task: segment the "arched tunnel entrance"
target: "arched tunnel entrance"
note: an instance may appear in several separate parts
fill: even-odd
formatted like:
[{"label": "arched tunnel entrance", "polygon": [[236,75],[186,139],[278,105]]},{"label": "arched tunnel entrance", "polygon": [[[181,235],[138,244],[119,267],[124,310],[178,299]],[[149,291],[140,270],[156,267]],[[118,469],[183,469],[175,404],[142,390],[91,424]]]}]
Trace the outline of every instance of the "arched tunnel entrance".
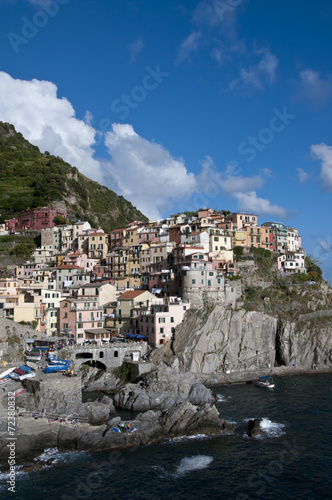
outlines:
[{"label": "arched tunnel entrance", "polygon": [[80,366],[85,365],[93,368],[97,368],[97,369],[106,371],[107,368],[105,364],[97,360],[96,360],[91,359],[86,361],[80,364],[82,365]]}]

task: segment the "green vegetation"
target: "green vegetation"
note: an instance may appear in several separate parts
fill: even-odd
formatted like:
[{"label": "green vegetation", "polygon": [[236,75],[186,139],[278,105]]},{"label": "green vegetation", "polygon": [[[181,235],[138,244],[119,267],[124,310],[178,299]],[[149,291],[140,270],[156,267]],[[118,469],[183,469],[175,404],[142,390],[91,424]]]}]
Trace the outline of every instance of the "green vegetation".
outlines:
[{"label": "green vegetation", "polygon": [[254,256],[255,262],[262,276],[269,277],[271,276],[272,269],[274,261],[273,259],[276,258],[269,250],[265,250],[264,248],[257,248],[254,247],[250,248],[250,253]]},{"label": "green vegetation", "polygon": [[120,369],[120,375],[122,379],[126,381],[129,380],[130,370],[130,368],[128,364],[124,362],[123,362]]},{"label": "green vegetation", "polygon": [[323,273],[321,269],[318,265],[318,261],[313,258],[312,256],[308,255],[305,259],[305,265],[308,271],[308,273],[311,279],[318,282],[322,280],[322,275]]},{"label": "green vegetation", "polygon": [[311,276],[307,274],[303,273],[297,273],[293,275],[292,275],[291,279],[293,284],[299,284],[304,283],[308,281],[311,281]]},{"label": "green vegetation", "polygon": [[244,250],[243,247],[239,246],[237,246],[233,248],[233,253],[236,258],[241,257],[243,257]]},{"label": "green vegetation", "polygon": [[38,246],[40,246],[40,235],[35,232],[32,232],[27,234],[12,235],[8,235],[0,236],[0,262],[6,259],[10,256],[15,258],[15,263],[17,264],[22,263],[30,258],[30,253]]},{"label": "green vegetation", "polygon": [[68,222],[67,218],[64,217],[60,215],[56,215],[58,216],[55,216],[53,220],[55,224],[56,225],[60,225],[67,224]]},{"label": "green vegetation", "polygon": [[229,275],[225,278],[227,278],[227,280],[234,281],[241,280],[241,276],[239,274],[237,275]]},{"label": "green vegetation", "polygon": [[[76,167],[73,167],[58,157],[51,155],[46,151],[43,155],[37,146],[31,145],[21,134],[16,132],[13,125],[6,123],[0,122],[0,187],[3,194],[0,200],[0,223],[7,219],[16,217],[22,211],[40,206],[48,206],[57,201],[65,201],[67,208],[68,214],[72,220],[78,219],[87,220],[94,226],[99,226],[108,232],[115,228],[120,227],[134,220],[147,221],[146,217],[121,196],[117,196],[114,192],[80,174]],[[77,202],[72,203],[73,197]]]}]

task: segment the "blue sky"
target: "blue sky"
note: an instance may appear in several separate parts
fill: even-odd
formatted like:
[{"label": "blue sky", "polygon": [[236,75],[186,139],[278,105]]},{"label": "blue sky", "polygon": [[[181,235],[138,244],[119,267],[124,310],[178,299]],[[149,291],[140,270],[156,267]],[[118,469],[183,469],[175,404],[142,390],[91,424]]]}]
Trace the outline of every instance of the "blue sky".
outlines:
[{"label": "blue sky", "polygon": [[330,0],[291,2],[284,0],[146,1],[106,0],[0,0],[1,65],[0,70],[0,119],[14,124],[31,142],[77,166],[80,171],[124,196],[152,219],[183,210],[194,210],[202,206],[258,213],[260,221],[281,221],[300,230],[306,250],[320,261],[326,276],[332,282],[332,234],[331,221],[332,161],[331,113],[332,95],[332,5]]}]

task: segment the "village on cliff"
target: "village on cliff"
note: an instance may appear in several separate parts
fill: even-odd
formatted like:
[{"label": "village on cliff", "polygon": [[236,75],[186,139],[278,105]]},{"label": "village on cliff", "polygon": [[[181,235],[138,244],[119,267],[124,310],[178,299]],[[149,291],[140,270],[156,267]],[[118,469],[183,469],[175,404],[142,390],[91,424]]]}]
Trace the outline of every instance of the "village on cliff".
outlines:
[{"label": "village on cliff", "polygon": [[31,259],[22,265],[8,267],[8,273],[0,278],[0,316],[18,323],[32,325],[36,331],[35,338],[62,338],[65,344],[105,344],[120,338],[148,343],[152,347],[159,347],[172,338],[176,328],[182,321],[187,310],[195,306],[197,296],[203,293],[215,298],[222,297],[224,303],[234,307],[236,299],[236,282],[239,278],[236,258],[252,259],[249,252],[253,248],[273,253],[277,261],[277,274],[289,274],[306,273],[305,254],[298,230],[277,222],[268,222],[258,225],[257,215],[246,213],[233,213],[202,208],[196,213],[173,215],[161,221],[132,222],[123,228],[116,229],[107,234],[101,229],[92,228],[88,221],[68,222],[59,226],[57,218],[67,219],[67,210],[55,206],[37,208],[23,213],[15,219],[7,220],[0,228],[0,235],[35,231],[41,231],[41,246],[31,253]]}]

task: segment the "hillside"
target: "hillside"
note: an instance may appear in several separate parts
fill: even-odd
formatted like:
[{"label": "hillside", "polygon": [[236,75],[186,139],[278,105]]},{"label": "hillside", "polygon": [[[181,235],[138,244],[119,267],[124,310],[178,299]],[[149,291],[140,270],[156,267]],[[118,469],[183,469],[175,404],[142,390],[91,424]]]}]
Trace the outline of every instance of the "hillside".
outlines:
[{"label": "hillside", "polygon": [[133,220],[144,220],[148,219],[129,202],[109,189],[89,179],[80,173],[77,168],[70,165],[58,157],[53,156],[46,152],[42,154],[37,146],[31,145],[11,124],[0,122],[0,187],[2,195],[0,199],[0,222],[14,217],[26,209],[49,205],[57,201],[64,201],[67,207],[69,216],[73,219],[86,219],[94,226],[99,226],[108,232],[113,229],[124,225]]}]

